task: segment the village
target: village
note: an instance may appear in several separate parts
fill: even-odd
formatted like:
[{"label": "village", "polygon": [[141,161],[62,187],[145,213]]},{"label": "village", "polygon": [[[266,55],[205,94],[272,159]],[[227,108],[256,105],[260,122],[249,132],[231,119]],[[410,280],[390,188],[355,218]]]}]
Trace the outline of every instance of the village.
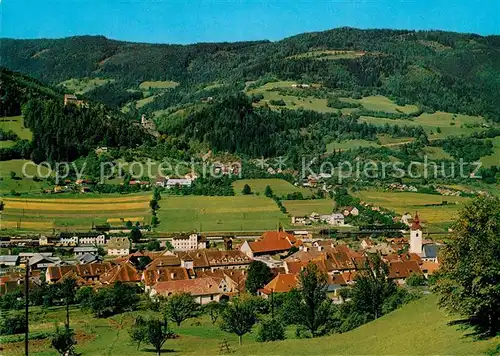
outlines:
[{"label": "village", "polygon": [[[0,255],[1,276],[0,281],[0,294],[4,295],[22,287],[26,279],[25,269],[29,269],[29,287],[34,290],[43,283],[59,283],[69,277],[75,278],[79,287],[105,288],[118,282],[140,286],[142,291],[152,298],[180,293],[190,293],[199,304],[230,299],[244,292],[248,266],[254,261],[260,261],[269,267],[273,275],[272,280],[257,291],[259,295],[266,299],[270,293],[284,293],[298,287],[298,275],[310,262],[328,275],[328,293],[336,303],[342,303],[341,290],[355,284],[357,272],[370,267],[367,262],[368,254],[379,254],[388,268],[388,278],[400,285],[405,285],[406,279],[414,275],[429,278],[439,266],[438,255],[439,243],[424,239],[419,216],[415,215],[410,221],[409,238],[365,238],[352,245],[345,241],[332,239],[315,239],[306,231],[267,231],[255,240],[226,238],[218,249],[199,233],[181,234],[157,243],[157,251],[150,251],[130,241],[129,237],[109,237],[104,233],[95,232],[85,233],[62,233],[54,238],[40,237],[37,247],[31,250],[42,250],[55,246],[66,251],[64,257],[51,252],[21,252],[16,255]],[[332,214],[332,219],[339,218],[344,214]],[[15,248],[3,247],[11,251]]]}]

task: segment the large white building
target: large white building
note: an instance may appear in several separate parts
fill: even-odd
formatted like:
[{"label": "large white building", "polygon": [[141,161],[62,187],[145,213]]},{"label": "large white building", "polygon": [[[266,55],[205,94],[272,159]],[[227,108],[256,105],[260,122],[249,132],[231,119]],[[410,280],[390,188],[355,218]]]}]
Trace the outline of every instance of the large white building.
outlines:
[{"label": "large white building", "polygon": [[174,248],[174,250],[179,251],[188,251],[193,250],[202,249],[206,248],[206,242],[200,241],[200,237],[197,233],[193,233],[188,235],[180,235],[172,238],[171,243]]}]

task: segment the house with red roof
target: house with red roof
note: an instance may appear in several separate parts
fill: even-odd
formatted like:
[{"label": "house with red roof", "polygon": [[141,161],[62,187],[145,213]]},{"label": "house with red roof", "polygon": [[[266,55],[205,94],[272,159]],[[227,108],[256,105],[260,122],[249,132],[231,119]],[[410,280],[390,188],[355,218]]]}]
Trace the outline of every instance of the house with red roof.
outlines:
[{"label": "house with red roof", "polygon": [[298,246],[302,243],[294,235],[283,231],[266,231],[260,238],[255,241],[251,242],[246,241],[240,246],[240,250],[252,259],[256,256],[267,255],[272,255],[286,252],[292,248],[292,246]]},{"label": "house with red roof", "polygon": [[276,277],[263,287],[264,288],[259,289],[258,294],[263,297],[267,299],[272,293],[285,293],[290,291],[298,286],[298,279],[297,274],[291,273],[287,273],[285,274],[279,273]]}]

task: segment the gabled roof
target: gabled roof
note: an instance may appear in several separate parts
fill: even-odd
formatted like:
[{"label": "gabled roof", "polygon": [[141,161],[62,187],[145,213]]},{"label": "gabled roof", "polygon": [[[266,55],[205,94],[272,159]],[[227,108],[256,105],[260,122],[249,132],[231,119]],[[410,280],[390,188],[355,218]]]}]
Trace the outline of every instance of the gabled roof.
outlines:
[{"label": "gabled roof", "polygon": [[272,292],[280,293],[284,292],[288,292],[294,288],[296,288],[298,284],[298,279],[296,274],[282,274],[280,273],[264,287],[261,291],[266,294],[270,294]]},{"label": "gabled roof", "polygon": [[223,278],[211,277],[202,278],[183,280],[176,280],[172,281],[160,282],[154,285],[152,289],[156,291],[156,293],[166,296],[173,294],[186,292],[194,296],[207,295],[214,294],[218,294],[222,292],[219,287],[223,281]]},{"label": "gabled roof", "polygon": [[239,250],[224,251],[201,249],[197,250],[180,252],[176,253],[180,259],[185,261],[192,260],[194,268],[199,268],[216,267],[234,265],[250,264],[252,260],[242,252]]},{"label": "gabled roof", "polygon": [[399,260],[401,261],[388,262],[389,273],[388,278],[391,279],[395,279],[406,278],[413,274],[423,274],[417,262],[410,260]]},{"label": "gabled roof", "polygon": [[103,283],[112,284],[119,281],[122,282],[139,282],[141,279],[141,275],[133,265],[129,262],[124,262],[112,268],[112,269],[101,275],[100,280]]},{"label": "gabled roof", "polygon": [[196,272],[196,278],[211,277],[216,277],[220,278],[229,279],[238,286],[238,291],[243,292],[245,289],[245,285],[247,277],[247,271],[244,269],[217,269],[213,271],[202,271]]},{"label": "gabled roof", "polygon": [[90,278],[99,277],[107,271],[111,270],[114,267],[109,263],[93,263],[91,264],[87,264],[68,266],[52,266],[47,268],[47,274],[48,280],[52,281],[56,281],[62,278],[66,273],[70,271],[74,271],[77,275],[83,278]]},{"label": "gabled roof", "polygon": [[144,270],[142,277],[143,282],[147,286],[152,286],[159,282],[171,281],[174,280],[184,280],[189,279],[189,275],[187,270],[182,267],[149,267]]},{"label": "gabled roof", "polygon": [[257,240],[253,242],[249,242],[250,249],[255,253],[269,253],[274,252],[285,251],[291,248],[293,244],[294,244],[298,241],[293,234],[290,234],[284,231],[267,231]]}]

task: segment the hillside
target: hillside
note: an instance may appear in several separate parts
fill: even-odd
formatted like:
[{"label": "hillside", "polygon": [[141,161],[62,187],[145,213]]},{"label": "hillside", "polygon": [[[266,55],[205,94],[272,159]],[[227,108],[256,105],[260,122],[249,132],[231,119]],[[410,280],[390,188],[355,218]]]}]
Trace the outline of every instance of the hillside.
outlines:
[{"label": "hillside", "polygon": [[[102,78],[101,85],[123,98],[128,93],[130,100],[137,100],[130,92],[139,90],[140,83],[147,81],[174,81],[181,85],[170,91],[171,98],[154,97],[140,109],[148,113],[188,102],[200,101],[200,90],[207,96],[212,96],[230,87],[241,90],[246,82],[275,77],[279,79],[321,84],[327,88],[344,90],[364,95],[379,94],[396,98],[400,104],[421,104],[439,110],[485,116],[492,120],[500,120],[500,109],[497,104],[500,100],[500,37],[435,31],[360,30],[349,28],[341,28],[328,31],[302,34],[276,42],[204,43],[184,46],[174,45],[131,43],[111,40],[100,36],[88,36],[59,39],[21,40],[1,39],[3,65],[54,85],[73,79]],[[105,98],[109,102],[124,103],[112,98]],[[90,97],[98,87],[86,92]]]},{"label": "hillside", "polygon": [[3,67],[0,67],[0,81],[1,85],[0,90],[0,116],[15,116],[21,114],[21,106],[31,99],[37,98],[44,99],[58,99],[62,100],[62,93],[57,90],[42,83],[30,77],[17,72],[13,72]]},{"label": "hillside", "polygon": [[452,319],[436,307],[436,298],[433,294],[420,299],[375,321],[362,326],[352,331],[345,333],[312,340],[286,340],[282,342],[278,342],[249,345],[238,351],[238,354],[274,354],[285,355],[289,354],[298,355],[325,354],[374,355],[390,354],[395,355],[422,355],[437,354],[460,355],[483,354],[492,349],[500,343],[499,338],[482,341],[476,341],[471,337],[467,337],[465,332],[460,330],[455,326],[446,325]]},{"label": "hillside", "polygon": [[[436,297],[431,295],[418,300],[375,321],[343,334],[339,334],[313,339],[296,339],[294,325],[287,329],[287,341],[260,343],[255,341],[256,329],[243,337],[243,346],[238,346],[237,336],[221,331],[217,325],[213,325],[206,315],[185,322],[179,327],[171,325],[178,338],[166,342],[163,348],[163,353],[174,352],[178,354],[219,354],[222,340],[227,340],[234,355],[333,355],[383,355],[474,355],[485,354],[500,343],[500,338],[478,341],[466,336],[466,332],[446,323],[452,319],[436,307]],[[85,355],[151,355],[151,348],[142,345],[139,349],[130,340],[129,331],[135,316],[140,312],[131,312],[109,318],[95,318],[78,308],[71,308],[71,319],[77,335],[78,343],[75,349]],[[33,308],[31,312],[37,318],[31,330],[39,332],[52,330],[54,323],[64,319],[64,309],[60,307],[52,307],[43,311]],[[30,350],[42,354],[51,354],[50,339],[30,341]],[[4,350],[10,355],[23,355],[25,345],[21,342],[4,343]],[[148,312],[140,311],[143,315]]]}]

